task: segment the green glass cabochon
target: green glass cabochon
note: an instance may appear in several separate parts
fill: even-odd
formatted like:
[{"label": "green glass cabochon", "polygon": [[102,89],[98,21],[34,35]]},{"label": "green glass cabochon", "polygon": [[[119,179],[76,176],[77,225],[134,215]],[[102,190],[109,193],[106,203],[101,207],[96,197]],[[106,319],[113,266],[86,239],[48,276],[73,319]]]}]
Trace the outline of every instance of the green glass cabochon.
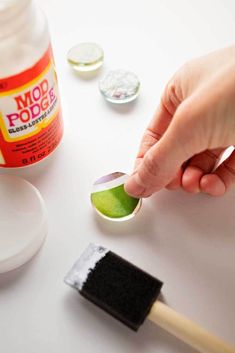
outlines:
[{"label": "green glass cabochon", "polygon": [[104,218],[115,221],[122,221],[130,219],[136,215],[139,210],[141,206],[141,199],[134,198],[127,194],[124,189],[124,184],[128,177],[126,173],[116,172],[107,175],[99,179],[94,183],[93,188],[91,195],[91,201],[94,208],[97,212],[100,215]]}]

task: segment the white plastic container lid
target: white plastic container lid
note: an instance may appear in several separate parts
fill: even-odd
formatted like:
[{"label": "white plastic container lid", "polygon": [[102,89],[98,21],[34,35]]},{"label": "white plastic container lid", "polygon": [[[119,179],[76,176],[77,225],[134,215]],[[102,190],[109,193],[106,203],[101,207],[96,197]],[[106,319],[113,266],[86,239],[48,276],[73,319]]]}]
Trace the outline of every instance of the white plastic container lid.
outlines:
[{"label": "white plastic container lid", "polygon": [[0,274],[17,268],[29,260],[40,248],[44,240],[48,230],[47,219],[47,214],[44,202],[39,192],[34,186],[24,179],[11,175],[0,175]]}]

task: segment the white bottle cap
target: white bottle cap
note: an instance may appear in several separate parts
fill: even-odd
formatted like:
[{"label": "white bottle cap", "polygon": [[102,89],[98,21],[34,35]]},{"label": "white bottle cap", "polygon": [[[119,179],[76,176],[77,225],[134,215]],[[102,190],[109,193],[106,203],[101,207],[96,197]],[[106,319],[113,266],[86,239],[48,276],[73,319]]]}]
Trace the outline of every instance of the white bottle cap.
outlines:
[{"label": "white bottle cap", "polygon": [[0,175],[0,274],[17,268],[29,260],[40,248],[46,236],[48,227],[47,224],[47,215],[44,202],[39,192],[34,186],[24,179],[11,175]]}]

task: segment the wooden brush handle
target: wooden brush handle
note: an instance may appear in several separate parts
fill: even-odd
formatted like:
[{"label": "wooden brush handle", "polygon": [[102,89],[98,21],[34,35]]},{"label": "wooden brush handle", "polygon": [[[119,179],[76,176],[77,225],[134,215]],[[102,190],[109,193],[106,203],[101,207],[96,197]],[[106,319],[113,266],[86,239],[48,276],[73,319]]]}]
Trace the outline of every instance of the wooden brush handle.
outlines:
[{"label": "wooden brush handle", "polygon": [[152,308],[148,317],[151,321],[155,323],[181,340],[186,343],[193,347],[200,352],[205,353],[235,353],[235,348],[219,339],[188,319],[182,315],[176,312],[172,309],[160,301],[156,301]]}]

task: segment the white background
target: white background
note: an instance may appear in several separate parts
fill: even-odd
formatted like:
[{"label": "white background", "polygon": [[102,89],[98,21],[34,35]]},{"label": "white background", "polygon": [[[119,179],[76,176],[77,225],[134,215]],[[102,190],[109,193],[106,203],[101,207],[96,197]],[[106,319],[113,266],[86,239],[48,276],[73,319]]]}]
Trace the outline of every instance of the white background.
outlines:
[{"label": "white background", "polygon": [[[193,196],[180,191],[174,192],[162,191],[144,202],[141,212],[136,218],[126,223],[111,223],[95,217],[90,204],[89,194],[92,183],[96,178],[114,171],[130,172],[142,133],[153,113],[165,84],[177,68],[191,58],[235,42],[235,2],[227,0],[219,1],[122,0],[116,1],[40,0],[41,6],[47,14],[50,25],[62,99],[65,125],[65,133],[63,142],[52,160],[36,168],[19,172],[40,190],[48,208],[50,230],[45,245],[34,259],[19,270],[0,276],[0,351],[4,353],[78,353],[139,353],[194,353],[192,349],[147,321],[137,334],[133,332],[82,298],[63,283],[63,277],[89,241],[104,245],[164,281],[163,294],[165,301],[171,306],[221,337],[235,344],[235,242],[234,190],[220,199],[202,195]],[[136,103],[123,106],[116,106],[106,103],[98,91],[98,80],[110,69],[116,68],[132,69],[139,77],[141,82],[141,93]],[[72,72],[66,61],[67,50],[73,45],[84,41],[94,41],[100,43],[105,52],[105,64],[98,77],[82,78]]]}]

